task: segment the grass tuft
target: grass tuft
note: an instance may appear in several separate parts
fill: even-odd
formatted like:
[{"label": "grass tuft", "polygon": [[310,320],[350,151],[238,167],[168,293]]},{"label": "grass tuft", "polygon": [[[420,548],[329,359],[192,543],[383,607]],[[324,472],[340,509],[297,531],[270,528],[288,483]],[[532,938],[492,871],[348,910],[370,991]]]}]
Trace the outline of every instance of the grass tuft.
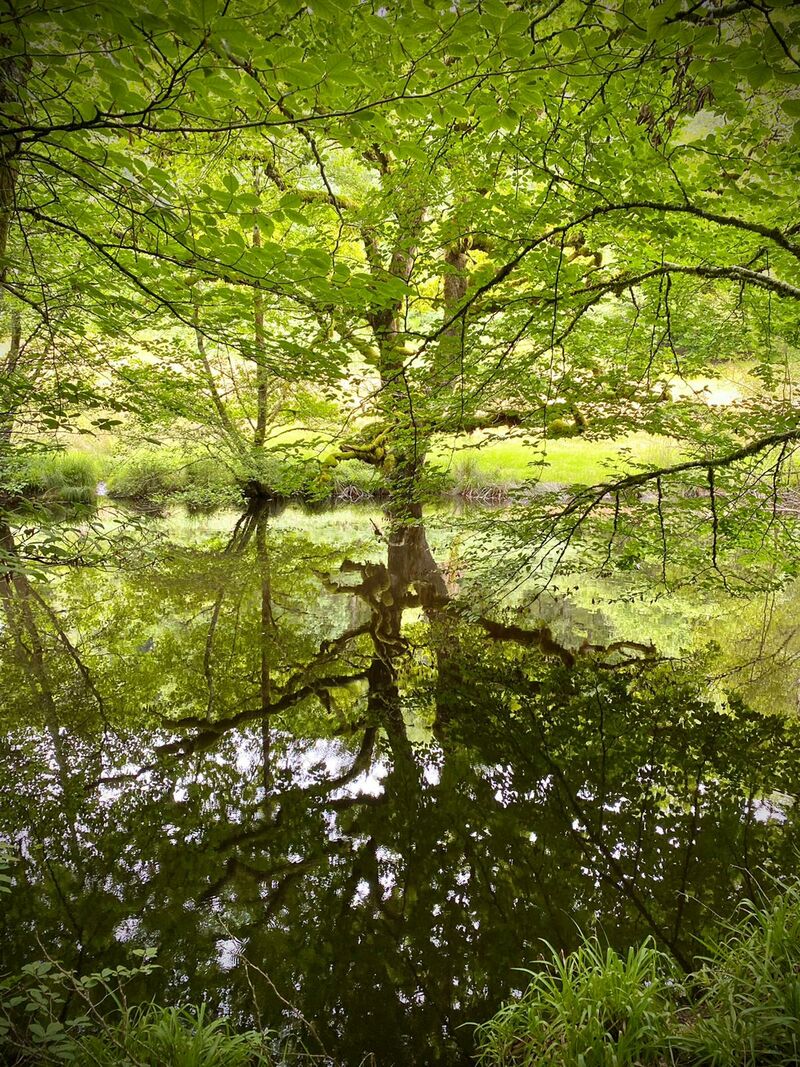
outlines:
[{"label": "grass tuft", "polygon": [[172,494],[185,487],[187,483],[184,458],[176,451],[164,449],[136,449],[130,453],[114,468],[109,477],[107,487],[108,495],[117,498],[140,499],[150,499]]},{"label": "grass tuft", "polygon": [[24,495],[68,502],[88,502],[94,499],[98,482],[101,476],[101,464],[91,455],[78,449],[43,453],[32,453],[16,457],[14,474],[17,485]]},{"label": "grass tuft", "polygon": [[672,962],[649,941],[622,956],[593,939],[565,958],[552,951],[521,998],[504,1005],[492,1019],[477,1028],[478,1062],[486,1067],[668,1067],[785,1067],[800,1063],[800,880],[780,885],[774,899],[742,903],[735,915],[706,946],[708,954],[694,973],[678,982]]},{"label": "grass tuft", "polygon": [[623,956],[592,938],[566,958],[553,951],[543,970],[532,974],[531,982],[521,1000],[505,1005],[479,1032],[479,1063],[500,1067],[620,1067],[627,1064],[659,1064],[671,1018],[669,979],[672,970],[663,954],[649,941]]},{"label": "grass tuft", "polygon": [[268,1055],[264,1035],[257,1031],[236,1032],[227,1019],[209,1019],[205,1007],[162,1007],[151,1005],[144,1008],[128,1010],[113,1027],[107,1027],[102,1035],[83,1038],[74,1050],[72,1062],[79,1067],[134,1067],[229,1067],[252,1067],[271,1064],[273,1060]]},{"label": "grass tuft", "polygon": [[707,947],[709,953],[691,983],[693,1007],[685,1024],[674,1037],[673,1046],[682,1057],[678,1062],[715,1067],[777,1067],[800,1063],[800,882],[781,884],[781,892],[769,903],[744,902],[735,917]]}]

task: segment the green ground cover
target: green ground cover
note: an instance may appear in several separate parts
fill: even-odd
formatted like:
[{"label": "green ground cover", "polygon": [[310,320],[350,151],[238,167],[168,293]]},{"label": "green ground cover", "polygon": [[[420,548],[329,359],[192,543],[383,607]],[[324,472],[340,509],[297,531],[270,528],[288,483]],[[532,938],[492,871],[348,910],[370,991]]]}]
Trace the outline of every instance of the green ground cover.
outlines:
[{"label": "green ground cover", "polygon": [[439,441],[432,454],[431,463],[450,473],[456,491],[466,492],[491,486],[512,487],[531,479],[567,485],[596,483],[602,481],[615,471],[630,469],[633,464],[663,465],[680,461],[682,454],[678,445],[669,439],[642,433],[632,434],[615,441],[599,441],[578,437],[548,441],[543,447],[504,432],[486,431],[467,436],[446,438]]},{"label": "green ground cover", "polygon": [[478,1029],[479,1063],[486,1067],[679,1067],[790,1067],[800,1056],[800,889],[796,882],[785,886],[771,902],[746,902],[701,953],[696,970],[687,976],[678,972],[670,958],[649,941],[621,955],[592,938],[567,957],[548,953],[522,996],[504,1006],[493,1019]]}]

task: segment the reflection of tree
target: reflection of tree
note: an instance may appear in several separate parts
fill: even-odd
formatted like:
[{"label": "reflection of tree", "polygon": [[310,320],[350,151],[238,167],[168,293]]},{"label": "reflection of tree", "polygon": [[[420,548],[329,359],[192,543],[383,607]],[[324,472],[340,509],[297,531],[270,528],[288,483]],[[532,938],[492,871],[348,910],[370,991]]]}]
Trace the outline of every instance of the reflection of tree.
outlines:
[{"label": "reflection of tree", "polygon": [[[734,705],[722,710],[704,702],[690,680],[670,664],[600,669],[592,654],[549,655],[534,630],[459,618],[420,525],[391,540],[384,562],[342,560],[271,528],[265,513],[252,512],[225,545],[166,564],[156,597],[119,589],[120,612],[139,606],[138,634],[161,622],[151,653],[128,653],[128,685],[150,706],[158,677],[168,676],[180,718],[143,717],[128,694],[122,707],[110,672],[92,668],[92,680],[118,733],[104,740],[102,789],[86,789],[75,804],[84,861],[95,873],[93,907],[104,917],[88,950],[92,962],[112,964],[125,956],[109,932],[122,920],[145,942],[159,944],[164,971],[153,976],[151,993],[210,999],[245,1015],[251,1010],[251,992],[241,968],[219,970],[216,945],[225,930],[317,1028],[326,1047],[348,1064],[372,1050],[379,1062],[460,1062],[470,1047],[470,1030],[457,1028],[494,1010],[515,980],[512,968],[532,962],[544,938],[565,949],[598,925],[620,946],[652,933],[686,963],[693,952],[693,932],[727,909],[757,866],[790,867],[796,815],[765,820],[764,797],[797,791],[800,739],[796,726]],[[40,858],[30,859],[27,893],[13,897],[15,924],[2,931],[11,961],[36,955],[33,926],[73,962],[75,947]],[[34,738],[22,733],[21,801],[3,816],[9,832],[33,832],[50,862],[66,855],[59,796],[36,807],[29,803],[51,771]],[[44,669],[53,663],[53,619],[38,611]],[[72,772],[96,778],[89,749],[74,747]],[[276,1019],[283,1005],[256,983],[263,1019]],[[605,647],[599,664],[620,663],[630,650]],[[87,910],[90,890],[76,883],[77,907]]]},{"label": "reflection of tree", "polygon": [[1,522],[0,527],[0,551],[7,570],[0,578],[0,597],[2,601],[4,621],[14,655],[28,684],[34,703],[42,712],[62,781],[68,777],[68,768],[66,764],[51,680],[44,650],[44,643],[36,614],[37,601],[41,604],[34,591],[19,558],[12,532],[7,523]]},{"label": "reflection of tree", "polygon": [[[24,716],[22,726],[35,729],[39,779],[33,782],[32,802],[55,813],[59,848],[53,851],[41,825],[35,819],[28,825],[22,862],[17,871],[21,889],[41,904],[55,930],[62,928],[78,947],[80,959],[101,928],[104,939],[109,932],[90,905],[98,890],[98,876],[85,845],[86,827],[82,822],[81,809],[86,780],[98,776],[101,756],[96,745],[82,745],[69,735],[80,727],[87,698],[105,728],[105,703],[80,653],[58,613],[28,576],[9,523],[0,519],[0,559],[5,570],[0,576],[0,602],[2,609],[0,652],[6,669],[6,692],[19,700]],[[4,757],[11,757],[13,772],[5,780],[16,787],[24,784],[24,767],[17,761],[18,747],[6,741]],[[9,807],[13,811],[20,798],[15,787]],[[13,909],[9,910],[8,921],[13,922]]]}]

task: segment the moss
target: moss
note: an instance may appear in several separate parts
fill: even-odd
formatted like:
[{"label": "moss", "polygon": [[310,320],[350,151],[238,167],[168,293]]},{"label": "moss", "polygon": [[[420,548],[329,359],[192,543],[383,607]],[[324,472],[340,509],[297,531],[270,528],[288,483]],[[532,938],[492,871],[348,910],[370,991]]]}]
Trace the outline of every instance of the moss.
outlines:
[{"label": "moss", "polygon": [[560,418],[555,418],[547,426],[547,438],[561,438],[577,436],[581,431],[577,424],[568,420]]}]

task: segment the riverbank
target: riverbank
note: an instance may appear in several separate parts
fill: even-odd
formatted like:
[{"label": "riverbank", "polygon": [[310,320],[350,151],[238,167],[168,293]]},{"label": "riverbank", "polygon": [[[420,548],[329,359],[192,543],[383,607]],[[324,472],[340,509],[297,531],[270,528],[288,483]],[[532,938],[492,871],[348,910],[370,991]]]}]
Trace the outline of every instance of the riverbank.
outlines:
[{"label": "riverbank", "polygon": [[[89,438],[59,449],[18,454],[7,461],[2,477],[5,496],[68,502],[89,502],[98,495],[117,499],[159,503],[177,500],[196,507],[226,506],[242,500],[242,475],[217,455],[171,445],[127,449],[117,442],[104,442],[94,449]],[[429,459],[433,495],[490,503],[506,501],[529,482],[555,486],[597,483],[614,471],[630,470],[636,464],[659,466],[678,461],[681,455],[677,442],[640,433],[614,441],[590,441],[580,438],[552,441],[541,447],[523,438],[490,431],[454,438],[444,438],[437,441]],[[265,495],[278,499],[323,502],[355,502],[381,499],[385,494],[382,479],[372,466],[350,459],[328,467],[315,458],[273,451],[265,456],[261,479]]]}]

